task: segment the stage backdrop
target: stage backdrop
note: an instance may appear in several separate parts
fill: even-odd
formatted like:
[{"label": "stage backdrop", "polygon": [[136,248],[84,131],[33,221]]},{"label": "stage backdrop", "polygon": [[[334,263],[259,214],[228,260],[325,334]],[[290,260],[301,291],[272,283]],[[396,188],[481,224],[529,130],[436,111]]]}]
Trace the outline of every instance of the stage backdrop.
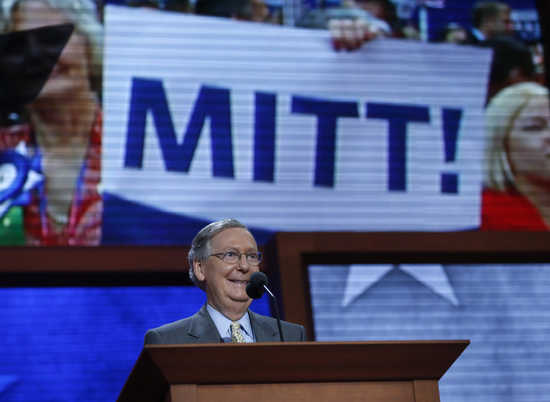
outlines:
[{"label": "stage backdrop", "polygon": [[393,40],[375,40],[356,52],[334,52],[328,31],[309,30],[112,6],[105,11],[104,107],[105,113],[102,162],[102,188],[104,200],[103,244],[176,244],[189,242],[199,226],[209,221],[232,216],[251,226],[261,242],[274,231],[350,230],[355,231],[421,230],[438,231],[473,229],[480,226],[480,202],[484,140],[483,111],[491,51],[484,49]]},{"label": "stage backdrop", "polygon": [[[192,315],[205,303],[205,293],[194,286],[110,286],[106,287],[17,287],[1,289],[0,306],[0,319],[4,328],[0,337],[3,346],[0,361],[0,402],[112,402],[116,400],[143,346],[145,332],[151,328]],[[270,310],[268,298],[265,294],[261,299],[255,300],[250,307],[257,313],[269,315]]]},{"label": "stage backdrop", "polygon": [[473,264],[469,265],[369,264],[367,265],[309,266],[309,274],[315,334],[318,341],[438,339],[470,339],[471,344],[447,372],[440,382],[441,400],[447,402],[481,401],[486,402],[511,402],[550,401],[550,347],[547,341],[550,337],[550,264]]}]

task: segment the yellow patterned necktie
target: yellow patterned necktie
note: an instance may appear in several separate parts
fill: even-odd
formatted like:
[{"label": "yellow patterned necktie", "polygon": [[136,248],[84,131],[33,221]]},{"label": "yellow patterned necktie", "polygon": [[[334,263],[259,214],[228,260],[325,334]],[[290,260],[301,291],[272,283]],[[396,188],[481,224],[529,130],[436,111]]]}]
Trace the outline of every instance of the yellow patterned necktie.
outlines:
[{"label": "yellow patterned necktie", "polygon": [[231,324],[231,335],[232,343],[244,343],[246,342],[242,332],[241,329],[240,323],[237,321],[232,321]]}]

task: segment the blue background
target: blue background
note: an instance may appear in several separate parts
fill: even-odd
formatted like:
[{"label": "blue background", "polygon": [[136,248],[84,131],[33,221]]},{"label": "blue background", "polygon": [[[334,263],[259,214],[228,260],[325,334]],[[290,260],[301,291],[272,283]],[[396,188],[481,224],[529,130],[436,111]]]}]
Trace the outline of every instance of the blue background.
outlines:
[{"label": "blue background", "polygon": [[[205,303],[205,294],[197,288],[186,286],[158,286],[154,287],[74,287],[42,288],[0,288],[0,320],[2,327],[0,338],[0,400],[13,402],[112,401],[116,399],[140,352],[146,330],[193,314]],[[270,316],[269,303],[265,296],[261,299],[256,300],[251,307],[256,312]]]}]

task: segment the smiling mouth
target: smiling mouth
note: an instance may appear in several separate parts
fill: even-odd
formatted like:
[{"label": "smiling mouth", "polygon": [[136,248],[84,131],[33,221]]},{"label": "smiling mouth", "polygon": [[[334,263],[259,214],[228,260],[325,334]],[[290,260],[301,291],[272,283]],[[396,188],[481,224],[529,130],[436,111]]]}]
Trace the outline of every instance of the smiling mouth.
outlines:
[{"label": "smiling mouth", "polygon": [[234,280],[230,279],[229,281],[236,284],[247,285],[248,283],[248,281],[246,280]]}]

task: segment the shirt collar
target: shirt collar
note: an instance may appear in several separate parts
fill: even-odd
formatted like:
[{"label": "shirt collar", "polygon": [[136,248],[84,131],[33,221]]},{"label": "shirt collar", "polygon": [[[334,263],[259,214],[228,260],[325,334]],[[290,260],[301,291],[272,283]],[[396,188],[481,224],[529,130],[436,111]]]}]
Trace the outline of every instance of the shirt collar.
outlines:
[{"label": "shirt collar", "polygon": [[[224,338],[231,337],[230,323],[233,322],[224,315],[209,304],[207,304],[207,310],[215,325],[221,337]],[[254,342],[254,337],[251,326],[250,319],[248,312],[246,312],[238,321],[240,324],[245,336],[249,341]]]}]

